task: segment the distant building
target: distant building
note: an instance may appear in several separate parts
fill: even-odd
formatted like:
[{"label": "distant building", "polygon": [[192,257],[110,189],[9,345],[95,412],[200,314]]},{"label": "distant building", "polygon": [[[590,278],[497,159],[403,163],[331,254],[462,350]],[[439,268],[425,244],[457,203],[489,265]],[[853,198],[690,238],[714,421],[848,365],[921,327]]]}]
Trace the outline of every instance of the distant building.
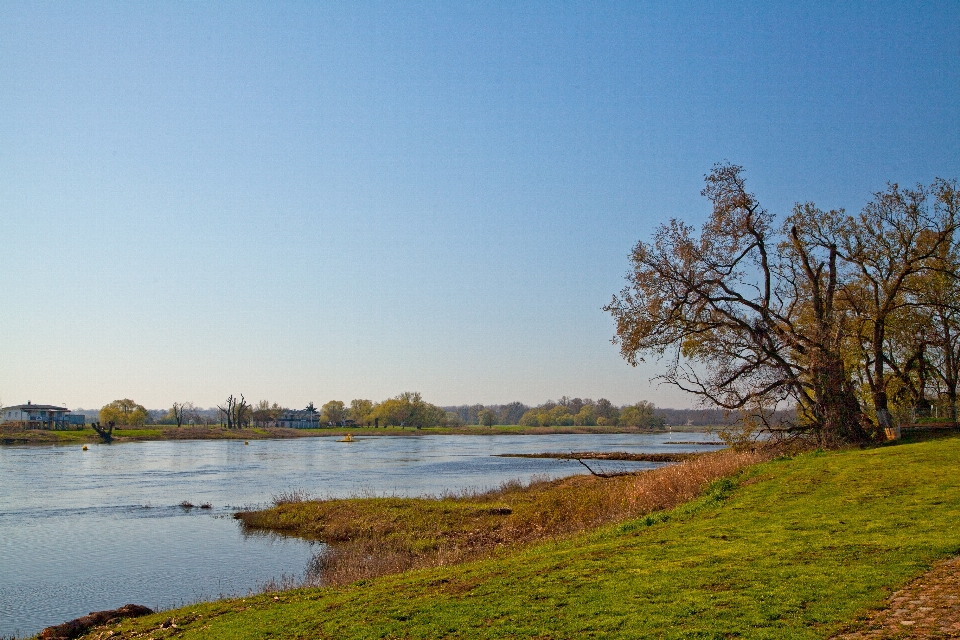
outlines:
[{"label": "distant building", "polygon": [[283,428],[312,429],[319,428],[319,413],[311,402],[305,410],[291,410],[285,411],[277,421],[277,426]]},{"label": "distant building", "polygon": [[29,400],[27,404],[6,407],[2,408],[2,423],[7,424],[13,423],[29,429],[68,429],[83,425],[85,421],[85,416],[81,414],[72,414],[68,408],[50,405],[32,404]]}]

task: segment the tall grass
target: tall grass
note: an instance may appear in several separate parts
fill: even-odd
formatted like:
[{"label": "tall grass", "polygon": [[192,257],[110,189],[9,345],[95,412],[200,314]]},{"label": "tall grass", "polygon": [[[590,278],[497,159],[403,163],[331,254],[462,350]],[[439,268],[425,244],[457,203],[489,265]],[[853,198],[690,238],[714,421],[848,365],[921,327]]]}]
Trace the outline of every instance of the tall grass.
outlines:
[{"label": "tall grass", "polygon": [[287,504],[298,504],[309,500],[309,496],[306,490],[302,488],[292,488],[273,495],[271,501],[274,506],[279,506]]},{"label": "tall grass", "polygon": [[328,543],[315,557],[303,580],[306,586],[341,585],[363,579],[420,568],[443,566],[490,556],[502,548],[533,543],[672,508],[699,496],[714,481],[732,475],[744,467],[775,457],[780,451],[769,446],[746,451],[725,450],[698,456],[673,465],[639,473],[610,477],[574,476],[556,480],[535,480],[528,484],[513,481],[491,491],[418,498],[376,497],[341,499],[307,500],[302,491],[275,497],[273,509],[235,514],[248,529],[273,531]]}]

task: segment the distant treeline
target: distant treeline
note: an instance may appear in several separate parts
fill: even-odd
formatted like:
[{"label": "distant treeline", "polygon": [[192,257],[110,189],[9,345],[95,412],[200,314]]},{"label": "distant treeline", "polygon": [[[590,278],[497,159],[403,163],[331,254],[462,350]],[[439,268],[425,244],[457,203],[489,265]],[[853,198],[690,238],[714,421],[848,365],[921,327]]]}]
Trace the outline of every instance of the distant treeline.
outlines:
[{"label": "distant treeline", "polygon": [[491,411],[496,417],[495,424],[508,425],[518,425],[522,416],[532,407],[520,402],[513,402],[506,404],[482,405],[484,404],[449,406],[440,407],[447,413],[456,415],[461,424],[476,425],[480,423],[480,412],[484,410]]},{"label": "distant treeline", "polygon": [[[492,412],[496,417],[496,424],[534,426],[533,417],[537,417],[537,423],[544,426],[590,424],[618,424],[622,426],[641,426],[655,428],[668,425],[679,426],[718,426],[735,424],[740,418],[739,414],[716,409],[682,409],[660,408],[650,403],[642,401],[632,405],[616,406],[604,398],[595,401],[589,398],[570,398],[565,396],[556,401],[550,400],[534,408],[521,402],[488,405],[478,404],[440,407],[448,414],[455,414],[463,424],[475,425],[480,423],[480,413],[485,410]],[[775,424],[790,421],[795,418],[795,410],[778,410],[772,415],[771,422]]]},{"label": "distant treeline", "polygon": [[[190,416],[191,420],[198,424],[216,424],[220,419],[220,411],[215,407],[207,409],[198,407],[194,407]],[[175,420],[171,416],[171,410],[167,409],[147,409],[144,424],[175,424]],[[77,415],[84,415],[86,424],[94,422],[106,422],[101,419],[101,409],[88,409],[78,408],[70,411]]]},{"label": "distant treeline", "polygon": [[616,406],[605,398],[594,399],[562,396],[558,401],[550,400],[533,408],[518,401],[503,405],[464,405],[443,407],[449,416],[455,416],[464,424],[492,424],[534,426],[632,426],[646,428],[662,428],[666,422],[657,412],[653,404],[642,401],[632,405]]},{"label": "distant treeline", "polygon": [[[450,426],[483,424],[537,426],[633,426],[645,428],[661,428],[667,426],[711,426],[736,424],[739,414],[713,409],[683,409],[659,408],[648,402],[641,401],[631,405],[615,405],[605,398],[594,399],[562,396],[558,401],[549,400],[535,407],[518,401],[505,404],[479,404],[436,407],[423,401],[419,394],[402,394],[381,403],[374,403],[368,400],[355,400],[348,404],[338,401],[329,401],[318,410],[321,424],[369,424],[379,417],[382,424],[407,422],[411,418],[419,424]],[[216,424],[223,420],[222,410],[216,407],[205,409],[187,403],[179,405],[184,422],[196,424]],[[135,422],[142,424],[176,424],[176,410],[146,410],[130,400],[114,402],[103,409],[108,409],[121,402],[131,404],[131,410],[142,410]],[[265,427],[276,421],[287,409],[279,405],[263,401],[252,407],[246,421]],[[74,413],[86,415],[87,422],[104,421],[100,410],[75,409]],[[774,413],[771,422],[776,423],[793,420],[795,411],[787,410]],[[407,416],[404,409],[408,403],[417,410],[414,414],[424,413],[425,420],[418,420],[416,415]]]},{"label": "distant treeline", "polygon": [[[664,418],[667,424],[677,426],[687,425],[692,426],[710,426],[731,425],[737,423],[740,419],[740,414],[736,412],[729,412],[717,409],[665,409],[657,408],[656,413]],[[774,411],[768,418],[769,422],[774,425],[793,421],[797,415],[794,409]]]}]

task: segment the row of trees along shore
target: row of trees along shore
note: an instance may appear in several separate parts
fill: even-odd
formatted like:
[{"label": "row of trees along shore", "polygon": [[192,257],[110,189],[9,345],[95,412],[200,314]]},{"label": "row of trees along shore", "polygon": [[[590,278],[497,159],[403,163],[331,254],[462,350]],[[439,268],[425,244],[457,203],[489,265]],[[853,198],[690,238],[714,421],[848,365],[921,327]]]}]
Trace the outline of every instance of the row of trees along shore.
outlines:
[{"label": "row of trees along shore", "polygon": [[712,203],[712,213],[699,230],[676,218],[658,228],[650,242],[639,242],[631,252],[627,286],[605,307],[616,321],[615,342],[630,365],[652,357],[668,364],[659,379],[701,397],[707,404],[741,413],[762,427],[776,407],[795,406],[796,416],[787,431],[813,435],[823,444],[856,443],[878,438],[902,419],[937,408],[956,426],[958,381],[960,377],[960,251],[957,238],[959,196],[956,181],[942,179],[910,189],[890,184],[854,216],[839,210],[822,211],[813,203],[796,204],[791,214],[778,222],[745,187],[742,167],[718,163],[706,177],[703,193]]},{"label": "row of trees along shore", "polygon": [[[652,403],[641,401],[633,405],[616,406],[604,398],[598,400],[562,397],[557,402],[550,400],[535,407],[519,402],[500,405],[485,405],[481,404],[440,407],[424,401],[420,392],[407,392],[380,402],[356,398],[349,403],[333,399],[317,409],[311,404],[301,412],[317,414],[320,426],[371,425],[421,427],[479,425],[566,426],[626,426],[653,429],[664,428],[668,421],[666,417],[676,413],[676,419],[695,424],[718,424],[722,417],[715,411],[657,409]],[[231,394],[223,404],[211,409],[198,408],[189,402],[175,403],[167,411],[149,411],[129,398],[112,402],[100,409],[99,422],[126,426],[142,426],[149,423],[165,425],[220,424],[228,428],[275,426],[290,409],[265,400],[250,405],[242,394],[238,397]]]}]

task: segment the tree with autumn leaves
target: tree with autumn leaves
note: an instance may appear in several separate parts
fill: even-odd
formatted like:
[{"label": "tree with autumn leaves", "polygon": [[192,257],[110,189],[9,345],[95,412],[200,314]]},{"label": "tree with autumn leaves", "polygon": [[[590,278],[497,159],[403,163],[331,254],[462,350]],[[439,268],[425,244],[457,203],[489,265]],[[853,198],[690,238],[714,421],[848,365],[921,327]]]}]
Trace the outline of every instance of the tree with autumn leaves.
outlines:
[{"label": "tree with autumn leaves", "polygon": [[628,284],[604,309],[614,316],[620,353],[633,366],[651,356],[667,362],[661,380],[695,394],[708,403],[763,421],[775,407],[794,404],[799,417],[792,430],[812,433],[823,443],[861,442],[874,438],[892,423],[892,410],[943,400],[956,406],[958,325],[958,198],[955,181],[937,180],[929,186],[904,189],[892,183],[855,216],[840,210],[823,211],[811,203],[799,204],[779,223],[745,187],[742,167],[720,163],[707,176],[703,194],[713,203],[711,215],[699,230],[675,218],[658,229],[651,242],[639,242],[632,251]]},{"label": "tree with autumn leaves", "polygon": [[111,423],[120,426],[143,426],[149,417],[148,411],[141,405],[130,399],[120,399],[109,403],[102,408],[99,413],[99,422],[106,424]]}]

